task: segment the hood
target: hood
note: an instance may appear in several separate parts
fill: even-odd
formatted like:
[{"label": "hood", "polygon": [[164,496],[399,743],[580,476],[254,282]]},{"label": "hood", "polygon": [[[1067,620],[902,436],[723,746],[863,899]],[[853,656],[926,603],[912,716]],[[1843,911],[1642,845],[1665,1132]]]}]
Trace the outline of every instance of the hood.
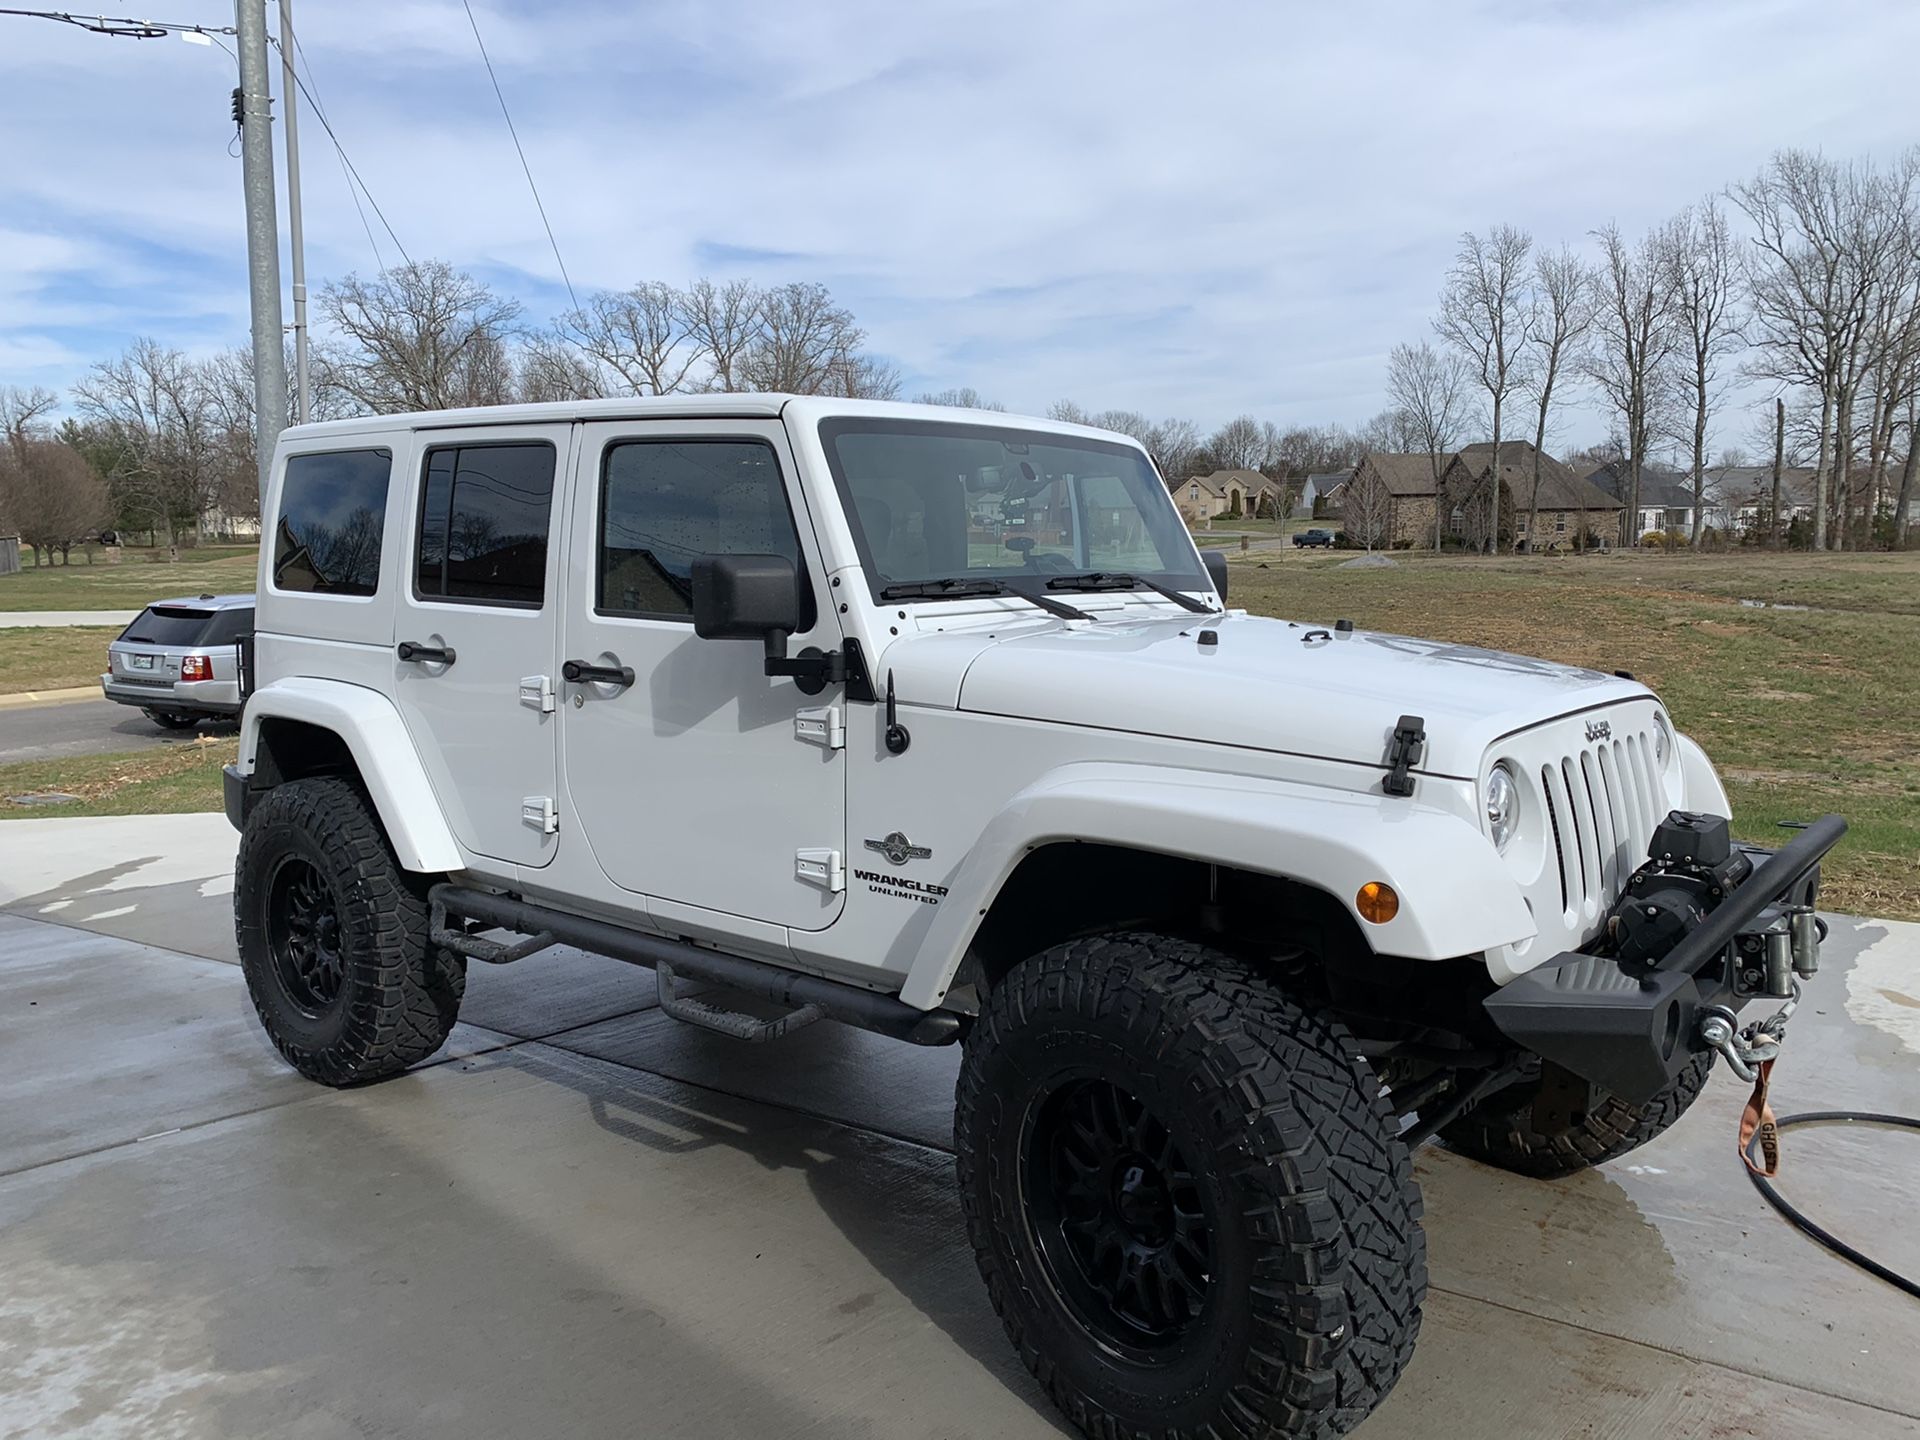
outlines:
[{"label": "hood", "polygon": [[[951,673],[965,640],[978,642],[959,679],[956,708],[977,712],[1381,765],[1393,730],[1402,714],[1423,716],[1428,740],[1421,772],[1475,779],[1485,750],[1497,737],[1571,712],[1649,696],[1645,687],[1629,680],[1551,662],[1472,647],[1359,630],[1338,634],[1295,622],[1235,614],[1214,618],[1193,615],[1060,626],[994,637],[946,634],[900,644],[897,652],[912,652],[929,640],[940,652],[938,668]],[[1215,631],[1217,644],[1200,644],[1202,630]]]}]

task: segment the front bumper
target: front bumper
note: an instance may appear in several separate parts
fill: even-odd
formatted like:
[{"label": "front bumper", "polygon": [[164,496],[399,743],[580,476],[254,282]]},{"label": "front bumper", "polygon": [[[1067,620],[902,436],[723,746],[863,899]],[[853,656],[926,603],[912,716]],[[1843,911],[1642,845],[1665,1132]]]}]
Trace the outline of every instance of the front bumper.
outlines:
[{"label": "front bumper", "polygon": [[105,699],[140,708],[212,716],[231,716],[239,714],[241,707],[240,687],[236,680],[177,681],[154,683],[137,683],[108,671],[100,676]]},{"label": "front bumper", "polygon": [[1739,983],[1738,942],[1762,927],[1762,917],[1778,907],[1811,907],[1818,895],[1818,863],[1847,830],[1842,817],[1828,816],[1810,825],[1776,853],[1746,847],[1757,863],[1751,875],[1649,969],[1633,974],[1610,956],[1580,952],[1564,953],[1511,981],[1483,1002],[1491,1020],[1508,1039],[1628,1102],[1644,1103],[1662,1091],[1696,1054],[1711,1047],[1699,1034],[1699,1017],[1710,1007],[1738,1008],[1756,995]]}]

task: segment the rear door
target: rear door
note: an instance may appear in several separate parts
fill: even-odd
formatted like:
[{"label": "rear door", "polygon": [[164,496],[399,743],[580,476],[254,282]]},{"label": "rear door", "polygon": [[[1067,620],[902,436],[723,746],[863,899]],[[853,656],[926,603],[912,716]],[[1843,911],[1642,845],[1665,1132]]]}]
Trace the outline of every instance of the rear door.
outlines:
[{"label": "rear door", "polygon": [[547,865],[557,849],[557,753],[552,676],[557,627],[556,477],[567,473],[573,439],[570,424],[423,431],[416,450],[413,512],[405,583],[398,608],[393,693],[458,842],[479,855],[530,866]]},{"label": "rear door", "polygon": [[742,640],[703,640],[694,635],[688,581],[692,560],[701,554],[781,554],[795,558],[809,602],[802,632],[790,638],[789,653],[838,648],[841,630],[816,558],[784,428],[772,420],[654,421],[592,423],[582,426],[562,655],[606,671],[632,670],[632,684],[593,678],[562,685],[566,779],[570,805],[604,873],[620,888],[660,901],[813,931],[833,923],[844,900],[845,752],[842,747],[843,686],[805,696],[792,679],[765,676],[763,646]]}]

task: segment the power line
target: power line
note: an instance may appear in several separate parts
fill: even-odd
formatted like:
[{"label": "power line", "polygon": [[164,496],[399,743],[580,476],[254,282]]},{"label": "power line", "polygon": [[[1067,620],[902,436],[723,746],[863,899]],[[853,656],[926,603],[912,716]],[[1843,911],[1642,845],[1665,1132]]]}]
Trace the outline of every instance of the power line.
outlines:
[{"label": "power line", "polygon": [[532,193],[534,200],[575,311],[580,308],[537,187],[508,108],[468,0],[462,0],[472,30]]},{"label": "power line", "polygon": [[[344,146],[332,128],[311,87],[296,71],[294,76],[296,84],[324,130],[353,182],[357,184],[407,266],[411,267],[413,263],[371,191],[348,156]],[[306,64],[310,75],[311,66],[296,34],[295,49],[297,57]],[[376,262],[380,261],[376,244]],[[276,49],[280,43],[275,40]]]},{"label": "power line", "polygon": [[41,11],[20,9],[0,9],[0,15],[38,18],[67,24],[92,32],[121,38],[144,39],[163,38],[170,34],[185,34],[234,36],[238,31],[233,27],[214,27],[193,23],[156,21],[136,18],[80,15],[68,12]]},{"label": "power line", "polygon": [[[378,273],[384,274],[387,268],[379,246],[366,216],[366,210],[361,200],[360,190],[343,148],[334,139],[334,146],[348,192],[374,256]],[[317,97],[317,80],[313,77],[311,64],[296,32],[294,36],[294,47],[298,63],[305,66],[312,85],[311,91],[295,72],[296,84],[324,126],[326,122]],[[281,49],[277,37],[273,43]],[[333,138],[329,129],[329,139]]]}]

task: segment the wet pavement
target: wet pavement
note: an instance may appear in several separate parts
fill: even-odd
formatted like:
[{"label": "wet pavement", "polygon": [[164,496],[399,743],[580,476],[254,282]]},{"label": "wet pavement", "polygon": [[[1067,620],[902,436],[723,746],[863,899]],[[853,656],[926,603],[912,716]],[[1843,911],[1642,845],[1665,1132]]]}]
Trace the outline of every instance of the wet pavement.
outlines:
[{"label": "wet pavement", "polygon": [[[825,1024],[761,1048],[679,1026],[656,1011],[649,973],[568,951],[473,973],[462,1023],[443,1055],[397,1081],[346,1093],[310,1086],[280,1064],[255,1025],[233,957],[228,913],[233,835],[217,815],[8,822],[0,847],[0,1436],[409,1437],[1043,1436],[1065,1432],[1006,1344],[965,1247],[947,1150],[955,1060]],[[1675,1131],[1619,1162],[1552,1185],[1515,1179],[1431,1147],[1420,1154],[1434,1280],[1413,1368],[1361,1437],[1421,1436],[1920,1436],[1920,1305],[1819,1251],[1761,1205],[1733,1150],[1744,1087],[1721,1074]],[[1841,919],[1775,1079],[1781,1111],[1844,1106],[1920,1114],[1920,926]],[[1785,1193],[1891,1265],[1920,1273],[1920,1230],[1910,1222],[1920,1136],[1823,1129],[1786,1135]]]}]

